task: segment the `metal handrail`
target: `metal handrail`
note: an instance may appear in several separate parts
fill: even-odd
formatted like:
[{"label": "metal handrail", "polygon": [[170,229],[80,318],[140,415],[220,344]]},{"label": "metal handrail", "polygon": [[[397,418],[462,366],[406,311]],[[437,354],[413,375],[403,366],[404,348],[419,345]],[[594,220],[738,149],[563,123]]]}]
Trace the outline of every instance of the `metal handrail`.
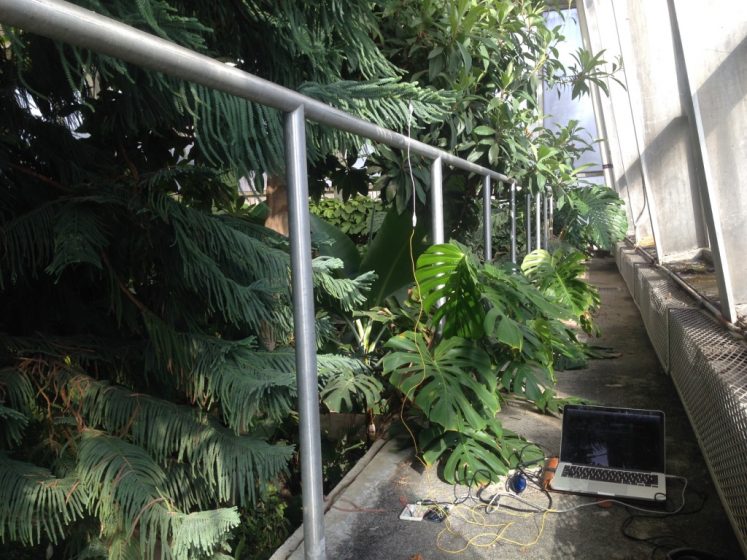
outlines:
[{"label": "metal handrail", "polygon": [[303,106],[305,118],[397,148],[404,149],[432,160],[440,157],[444,164],[509,183],[510,177],[453,155],[447,152],[354,116],[314,99],[204,55],[78,6],[59,0],[0,0],[0,18],[5,23],[55,39],[115,57],[145,68],[158,71],[287,112]]},{"label": "metal handrail", "polygon": [[[512,183],[514,196],[516,181],[502,174],[354,116],[294,91],[160,38],[83,8],[60,0],[0,0],[0,21],[47,37],[92,50],[144,67],[265,105],[285,112],[285,139],[289,205],[289,216],[299,410],[303,510],[304,552],[306,560],[324,560],[326,556],[324,530],[320,439],[313,303],[313,287],[309,241],[308,190],[306,171],[305,118],[322,124],[432,159],[433,243],[443,242],[443,204],[441,196],[442,163],[485,177],[485,200],[490,201],[490,178],[502,183]],[[515,261],[515,210],[512,225],[512,255]],[[491,231],[488,212],[485,226],[486,234]],[[486,251],[491,252],[490,244],[486,240]]]}]

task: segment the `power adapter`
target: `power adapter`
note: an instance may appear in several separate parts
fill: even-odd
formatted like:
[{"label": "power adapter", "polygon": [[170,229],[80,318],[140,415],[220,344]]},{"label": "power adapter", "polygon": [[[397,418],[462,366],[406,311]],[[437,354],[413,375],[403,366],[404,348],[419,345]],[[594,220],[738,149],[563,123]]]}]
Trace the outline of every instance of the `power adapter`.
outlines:
[{"label": "power adapter", "polygon": [[402,511],[399,517],[401,520],[410,521],[422,521],[425,514],[430,508],[429,507],[417,504],[407,504]]},{"label": "power adapter", "polygon": [[403,509],[399,516],[400,520],[411,521],[422,521],[441,522],[446,516],[448,511],[448,507],[441,507],[426,503],[408,503]]}]

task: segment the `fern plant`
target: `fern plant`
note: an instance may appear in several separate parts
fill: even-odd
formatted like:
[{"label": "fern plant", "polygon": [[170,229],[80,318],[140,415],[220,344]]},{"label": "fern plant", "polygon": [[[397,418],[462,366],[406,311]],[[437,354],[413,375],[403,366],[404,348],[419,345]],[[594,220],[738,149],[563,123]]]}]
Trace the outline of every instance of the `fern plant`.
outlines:
[{"label": "fern plant", "polygon": [[[233,530],[271,484],[282,484],[296,449],[289,437],[296,397],[288,243],[237,209],[237,169],[275,170],[283,164],[279,114],[90,53],[3,26],[0,32],[0,249],[0,377],[0,541],[59,549],[64,557],[113,558],[220,558],[230,551]],[[338,45],[369,33],[370,15],[351,25],[363,5],[323,6],[326,13],[289,4],[193,5],[157,0],[103,3],[92,0],[79,3],[184,45],[267,71],[294,67],[286,85],[318,84],[320,93],[335,80],[342,82],[335,92],[359,92],[345,79],[365,71],[372,82],[387,78],[385,115],[394,122],[406,114],[407,100],[389,99],[397,88],[390,65],[376,52],[335,59]],[[363,306],[373,275],[345,276],[339,259],[321,256],[313,260],[321,405],[333,410],[370,407],[382,387],[365,363],[337,351],[336,320]],[[268,40],[280,50],[266,60],[234,49],[256,33],[233,33],[251,21],[280,37],[313,28],[328,16],[348,27],[318,37],[329,50]],[[316,130],[311,143],[316,155],[351,139]],[[435,98],[411,85],[404,85],[419,112]],[[302,52],[316,59],[314,65],[296,66],[277,62]],[[362,91],[361,110],[376,112],[376,91]]]}]

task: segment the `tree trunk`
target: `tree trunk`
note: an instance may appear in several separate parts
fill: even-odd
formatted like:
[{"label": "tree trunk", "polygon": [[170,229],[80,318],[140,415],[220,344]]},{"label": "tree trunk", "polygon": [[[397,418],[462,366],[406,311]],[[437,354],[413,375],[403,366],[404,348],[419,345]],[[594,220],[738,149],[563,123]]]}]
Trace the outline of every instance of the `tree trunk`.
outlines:
[{"label": "tree trunk", "polygon": [[265,226],[285,236],[289,236],[288,213],[288,198],[287,189],[283,176],[272,175],[268,177],[265,191],[266,199],[266,203],[269,208],[269,213],[265,222]]}]

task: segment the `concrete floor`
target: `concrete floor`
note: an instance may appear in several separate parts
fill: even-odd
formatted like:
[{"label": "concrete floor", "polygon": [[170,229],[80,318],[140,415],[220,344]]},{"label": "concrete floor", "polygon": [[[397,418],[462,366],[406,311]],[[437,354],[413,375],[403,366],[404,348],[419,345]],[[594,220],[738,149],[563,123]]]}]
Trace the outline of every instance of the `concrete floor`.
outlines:
[{"label": "concrete floor", "polygon": [[[630,560],[666,557],[666,550],[686,545],[736,560],[743,556],[714,489],[691,428],[670,379],[663,372],[646,335],[636,307],[611,258],[593,260],[588,277],[599,289],[603,304],[597,318],[603,336],[592,343],[613,348],[620,358],[592,361],[586,369],[558,373],[558,393],[582,397],[598,404],[659,409],[666,413],[668,474],[683,476],[689,480],[684,511],[694,511],[705,500],[701,511],[672,517],[637,519],[628,530],[640,537],[670,537],[659,541],[666,548],[655,550],[652,545],[624,538],[622,528],[631,511],[621,506],[600,507],[593,498],[553,493],[553,508],[564,509],[581,504],[594,504],[569,513],[517,516],[503,510],[488,515],[471,500],[455,508],[446,523],[401,521],[399,517],[403,502],[427,499],[450,501],[469,492],[466,487],[454,488],[440,480],[435,469],[424,469],[413,456],[412,450],[394,441],[388,442],[333,504],[325,518],[327,558],[331,560],[406,560],[479,559],[597,559]],[[502,424],[558,454],[561,419],[537,414],[523,404],[512,403],[501,412]],[[670,480],[668,508],[672,509],[680,505],[682,485]],[[292,553],[287,546],[272,559],[304,559],[302,545]],[[529,490],[520,496],[537,504],[547,505],[546,496]],[[484,492],[488,495],[501,488],[493,486]]]}]

